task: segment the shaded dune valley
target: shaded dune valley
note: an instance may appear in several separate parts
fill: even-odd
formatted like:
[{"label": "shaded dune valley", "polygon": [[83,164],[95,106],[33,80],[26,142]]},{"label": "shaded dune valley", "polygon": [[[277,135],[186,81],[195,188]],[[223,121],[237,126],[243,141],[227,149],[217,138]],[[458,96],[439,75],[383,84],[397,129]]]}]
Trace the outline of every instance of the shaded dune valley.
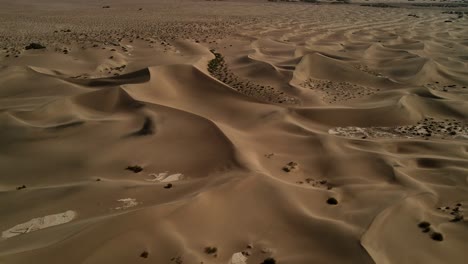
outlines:
[{"label": "shaded dune valley", "polygon": [[37,3],[30,0],[0,2],[0,264],[101,264],[154,263],[177,264],[421,264],[465,264],[468,258],[468,81],[468,5],[462,2],[414,1],[247,1],[145,0],[129,1],[53,0]]}]

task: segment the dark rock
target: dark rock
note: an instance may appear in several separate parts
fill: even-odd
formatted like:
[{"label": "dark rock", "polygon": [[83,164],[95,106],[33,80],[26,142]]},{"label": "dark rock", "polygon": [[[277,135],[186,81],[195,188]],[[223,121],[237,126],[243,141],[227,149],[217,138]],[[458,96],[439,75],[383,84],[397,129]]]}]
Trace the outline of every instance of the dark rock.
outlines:
[{"label": "dark rock", "polygon": [[141,253],[140,256],[140,257],[144,258],[148,258],[149,254],[147,251],[145,251]]}]

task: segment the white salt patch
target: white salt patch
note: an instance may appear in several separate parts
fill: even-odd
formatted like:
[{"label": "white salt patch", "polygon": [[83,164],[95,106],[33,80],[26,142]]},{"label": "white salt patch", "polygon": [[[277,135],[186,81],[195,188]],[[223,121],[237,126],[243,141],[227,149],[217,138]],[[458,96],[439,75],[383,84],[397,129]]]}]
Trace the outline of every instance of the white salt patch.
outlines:
[{"label": "white salt patch", "polygon": [[236,252],[238,253],[234,253],[231,258],[229,264],[247,264],[247,257],[241,252]]},{"label": "white salt patch", "polygon": [[115,208],[117,210],[121,210],[133,207],[138,205],[138,202],[136,202],[136,199],[132,198],[123,198],[125,199],[120,199],[116,201],[123,203],[123,205]]},{"label": "white salt patch", "polygon": [[165,178],[166,176],[167,178],[168,173],[166,172],[157,174],[153,173],[148,175],[154,178],[150,179],[146,179],[146,181],[157,182],[155,181],[159,182]]},{"label": "white salt patch", "polygon": [[182,179],[183,177],[183,175],[179,173],[175,174],[173,174],[168,176],[162,180],[160,181],[163,182],[169,182],[178,181]]},{"label": "white salt patch", "polygon": [[10,238],[15,236],[32,232],[42,229],[67,223],[73,220],[78,214],[74,211],[69,210],[65,212],[57,214],[49,215],[32,219],[27,222],[19,224],[7,230],[2,232],[2,238]]},{"label": "white salt patch", "polygon": [[153,177],[153,179],[146,179],[147,181],[156,182],[171,182],[178,181],[183,179],[183,174],[179,173],[169,175],[168,171],[167,172],[157,174],[153,173],[148,175]]}]

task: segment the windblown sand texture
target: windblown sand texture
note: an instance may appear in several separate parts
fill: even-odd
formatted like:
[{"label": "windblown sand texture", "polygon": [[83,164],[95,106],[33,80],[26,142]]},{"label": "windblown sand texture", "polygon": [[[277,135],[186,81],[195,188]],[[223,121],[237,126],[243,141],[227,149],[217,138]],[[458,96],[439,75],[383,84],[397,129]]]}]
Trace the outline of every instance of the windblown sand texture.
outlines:
[{"label": "windblown sand texture", "polygon": [[468,8],[398,4],[393,8],[338,4],[276,3],[264,1],[69,1],[0,0],[0,232],[0,264],[194,263],[278,264],[341,263],[415,264],[440,263],[461,264],[467,262],[468,155]]}]

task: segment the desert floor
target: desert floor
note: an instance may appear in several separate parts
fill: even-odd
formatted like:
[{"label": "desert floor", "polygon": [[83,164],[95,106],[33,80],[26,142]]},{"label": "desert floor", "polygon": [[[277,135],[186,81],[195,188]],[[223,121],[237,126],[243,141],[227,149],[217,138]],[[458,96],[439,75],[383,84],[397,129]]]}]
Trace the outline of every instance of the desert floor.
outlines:
[{"label": "desert floor", "polygon": [[205,1],[64,1],[0,0],[0,232],[0,264],[108,263],[241,264],[377,263],[388,264],[466,263],[468,248],[468,224],[464,215],[468,207],[468,7],[397,4],[392,8],[337,4]]}]

